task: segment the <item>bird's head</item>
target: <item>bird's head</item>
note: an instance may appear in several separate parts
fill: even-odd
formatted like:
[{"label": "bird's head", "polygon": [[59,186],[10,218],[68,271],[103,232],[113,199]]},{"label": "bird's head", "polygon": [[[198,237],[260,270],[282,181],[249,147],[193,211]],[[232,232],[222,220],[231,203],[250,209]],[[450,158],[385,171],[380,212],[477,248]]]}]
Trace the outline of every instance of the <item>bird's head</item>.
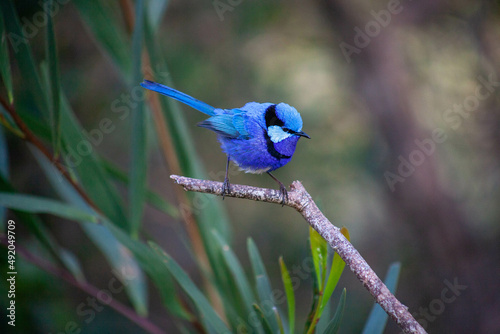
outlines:
[{"label": "bird's head", "polygon": [[302,132],[302,127],[303,123],[300,115],[295,108],[285,103],[281,103],[277,104],[273,104],[268,107],[265,112],[265,121],[267,129],[267,132],[272,142],[276,143],[293,136],[310,138],[306,133]]}]

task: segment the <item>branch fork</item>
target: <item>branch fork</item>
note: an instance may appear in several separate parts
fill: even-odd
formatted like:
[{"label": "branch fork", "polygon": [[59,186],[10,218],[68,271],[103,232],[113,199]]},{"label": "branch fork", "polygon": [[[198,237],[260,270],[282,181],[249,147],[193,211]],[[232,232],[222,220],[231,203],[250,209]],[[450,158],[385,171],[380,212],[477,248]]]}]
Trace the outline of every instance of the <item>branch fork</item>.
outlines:
[{"label": "branch fork", "polygon": [[[426,332],[422,326],[415,320],[406,307],[394,296],[350,242],[343,236],[339,228],[335,226],[324,216],[300,181],[294,181],[291,185],[284,205],[291,207],[300,213],[310,226],[318,232],[338,254],[388,315],[397,323],[404,333],[415,333],[422,334]],[[220,196],[239,198],[278,204],[283,204],[283,200],[278,190],[235,184],[231,184],[230,192],[223,193],[223,182],[196,179],[175,175],[170,175],[175,183],[182,186],[187,191],[191,191],[212,194]]]}]

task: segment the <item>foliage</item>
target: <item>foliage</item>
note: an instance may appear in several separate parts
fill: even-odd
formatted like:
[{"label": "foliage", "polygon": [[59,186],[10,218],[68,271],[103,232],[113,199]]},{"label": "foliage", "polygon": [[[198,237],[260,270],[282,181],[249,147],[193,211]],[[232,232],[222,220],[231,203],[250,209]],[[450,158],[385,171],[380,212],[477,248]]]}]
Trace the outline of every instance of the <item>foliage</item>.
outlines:
[{"label": "foliage", "polygon": [[[283,258],[279,259],[287,310],[286,316],[278,304],[272,286],[257,245],[249,238],[247,246],[252,272],[249,276],[230,246],[230,234],[228,221],[219,201],[211,198],[203,209],[193,213],[200,240],[191,237],[189,246],[196,259],[205,282],[203,288],[199,287],[179,264],[142,230],[145,205],[152,205],[173,218],[186,217],[173,203],[149,188],[146,181],[149,156],[148,127],[152,127],[151,114],[155,117],[159,145],[173,147],[173,155],[164,154],[171,169],[179,168],[183,174],[202,178],[206,175],[188,132],[183,114],[175,101],[162,97],[155,105],[153,97],[139,99],[130,111],[132,134],[129,148],[131,163],[128,173],[91,148],[88,154],[75,156],[75,152],[87,139],[60,82],[56,33],[53,20],[49,14],[45,31],[45,59],[36,59],[29,43],[11,45],[16,57],[9,57],[6,41],[8,34],[22,36],[22,27],[12,1],[2,1],[0,20],[1,45],[0,68],[4,89],[1,93],[7,96],[16,113],[42,145],[50,147],[46,153],[35,144],[30,150],[59,199],[23,194],[15,189],[3,164],[9,155],[5,142],[4,131],[0,132],[0,205],[10,208],[22,224],[61,268],[65,268],[79,282],[86,282],[85,275],[76,256],[59,245],[57,239],[46,225],[46,213],[77,222],[90,241],[100,250],[124,286],[130,303],[138,315],[145,316],[149,313],[148,276],[161,297],[164,306],[182,329],[187,328],[207,333],[235,332],[292,333],[296,331],[294,284]],[[167,7],[163,1],[135,1],[135,7],[123,8],[127,2],[91,1],[76,0],[75,4],[87,28],[102,51],[114,64],[125,87],[132,91],[145,76],[165,78],[167,69],[164,52],[158,46],[158,19]],[[342,292],[333,315],[328,314],[328,303],[339,280],[345,264],[336,253],[329,263],[327,243],[311,228],[310,233],[311,254],[314,264],[312,306],[304,328],[304,333],[314,333],[322,316],[332,318],[324,333],[336,333],[340,327],[347,291]],[[5,130],[22,139],[30,140],[25,128],[13,118],[8,105],[3,105],[0,118]],[[180,203],[192,203],[195,195],[177,195]],[[13,63],[17,65],[21,80],[12,80]],[[126,201],[120,194],[123,184],[127,190]],[[134,275],[118,274],[127,267]],[[132,19],[125,17],[128,12],[136,13]],[[157,123],[157,117],[163,117],[166,123]],[[349,237],[347,230],[343,229],[344,236]],[[61,165],[68,175],[61,173]]]}]

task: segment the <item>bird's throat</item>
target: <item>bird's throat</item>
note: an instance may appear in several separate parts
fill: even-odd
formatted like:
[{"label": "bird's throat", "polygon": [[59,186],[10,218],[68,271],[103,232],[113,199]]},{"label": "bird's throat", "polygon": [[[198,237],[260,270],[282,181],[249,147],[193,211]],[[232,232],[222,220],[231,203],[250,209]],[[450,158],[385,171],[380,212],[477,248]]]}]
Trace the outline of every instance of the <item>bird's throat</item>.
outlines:
[{"label": "bird's throat", "polygon": [[292,136],[281,141],[277,143],[274,143],[267,134],[268,133],[264,132],[265,140],[266,138],[267,149],[268,153],[273,157],[279,160],[284,159],[290,159],[295,151],[296,145],[299,137],[295,136]]}]

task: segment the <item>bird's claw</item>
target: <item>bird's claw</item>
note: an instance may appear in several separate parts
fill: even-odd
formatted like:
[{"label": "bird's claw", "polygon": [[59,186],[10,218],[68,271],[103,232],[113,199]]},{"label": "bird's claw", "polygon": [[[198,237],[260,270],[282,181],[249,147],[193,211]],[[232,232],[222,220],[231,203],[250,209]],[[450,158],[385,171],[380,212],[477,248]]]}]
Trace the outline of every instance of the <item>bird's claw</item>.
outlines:
[{"label": "bird's claw", "polygon": [[281,200],[282,208],[288,201],[288,192],[286,188],[283,184],[280,184],[280,190],[282,201]]},{"label": "bird's claw", "polygon": [[222,193],[223,201],[225,197],[225,195],[230,193],[230,184],[229,179],[225,179],[223,183]]}]

